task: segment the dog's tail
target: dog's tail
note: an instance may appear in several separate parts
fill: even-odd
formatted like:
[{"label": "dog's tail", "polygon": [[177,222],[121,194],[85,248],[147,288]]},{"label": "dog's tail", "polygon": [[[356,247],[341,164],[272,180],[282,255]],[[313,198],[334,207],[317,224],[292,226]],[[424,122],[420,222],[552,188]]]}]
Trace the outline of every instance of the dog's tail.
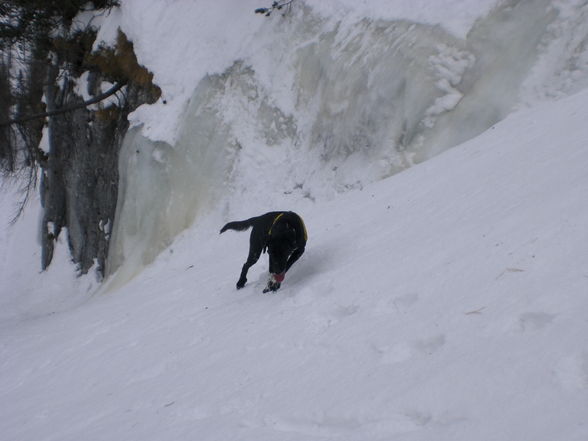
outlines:
[{"label": "dog's tail", "polygon": [[227,230],[229,230],[244,231],[253,226],[252,220],[255,218],[253,218],[241,221],[235,221],[227,223],[220,231],[221,234]]}]

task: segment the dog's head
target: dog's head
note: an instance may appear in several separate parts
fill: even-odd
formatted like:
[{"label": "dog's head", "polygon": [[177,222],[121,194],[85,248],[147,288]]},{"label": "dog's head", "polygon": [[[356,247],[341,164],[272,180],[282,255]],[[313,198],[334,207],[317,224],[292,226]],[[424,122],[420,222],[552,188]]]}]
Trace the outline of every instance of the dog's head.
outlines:
[{"label": "dog's head", "polygon": [[271,235],[268,244],[268,251],[271,257],[270,260],[271,264],[270,273],[279,274],[285,272],[287,263],[289,257],[296,248],[296,231],[294,227],[287,222],[278,222],[272,228]]}]

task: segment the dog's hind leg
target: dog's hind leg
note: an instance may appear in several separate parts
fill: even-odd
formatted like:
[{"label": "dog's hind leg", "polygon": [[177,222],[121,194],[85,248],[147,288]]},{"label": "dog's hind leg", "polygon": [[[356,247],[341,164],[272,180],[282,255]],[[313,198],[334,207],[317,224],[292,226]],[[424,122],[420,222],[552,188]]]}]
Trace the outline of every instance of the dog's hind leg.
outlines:
[{"label": "dog's hind leg", "polygon": [[243,288],[247,281],[246,275],[250,267],[255,264],[258,260],[261,254],[261,250],[256,250],[250,249],[250,251],[247,260],[243,266],[241,272],[240,277],[236,285],[237,289]]}]

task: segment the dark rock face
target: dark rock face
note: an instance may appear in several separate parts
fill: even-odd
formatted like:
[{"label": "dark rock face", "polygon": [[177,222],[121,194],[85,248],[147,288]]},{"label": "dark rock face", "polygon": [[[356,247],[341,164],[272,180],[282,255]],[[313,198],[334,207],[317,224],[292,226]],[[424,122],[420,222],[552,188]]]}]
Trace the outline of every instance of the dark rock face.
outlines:
[{"label": "dark rock face", "polygon": [[[0,170],[0,176],[21,178],[23,170],[28,177],[24,185],[26,192],[25,201],[36,186],[39,174],[43,218],[41,224],[42,268],[46,269],[52,261],[55,243],[59,236],[66,233],[72,259],[77,265],[80,273],[85,273],[94,265],[103,276],[117,200],[119,151],[128,128],[128,115],[140,105],[155,102],[162,92],[153,82],[153,75],[137,61],[132,44],[121,30],[112,46],[100,46],[94,50],[97,30],[89,25],[82,30],[74,19],[81,11],[101,13],[119,6],[118,0],[74,0],[63,2],[5,0],[0,8]],[[49,141],[41,146],[42,139]],[[43,139],[44,127],[48,129]]]},{"label": "dark rock face", "polygon": [[[84,273],[97,261],[99,271],[102,271],[108,250],[109,228],[113,220],[117,197],[118,177],[118,152],[128,125],[126,117],[129,112],[130,105],[106,112],[106,117],[97,116],[97,112],[79,109],[66,114],[53,117],[49,124],[50,148],[47,165],[41,177],[42,199],[44,214],[42,225],[43,268],[47,267],[51,261],[54,241],[63,227],[67,227],[68,241],[73,261],[78,264],[80,272]],[[63,91],[66,102],[71,103],[83,101],[69,88]]]},{"label": "dark rock face", "polygon": [[[118,161],[120,147],[129,126],[127,115],[143,103],[153,103],[159,96],[159,89],[149,81],[136,81],[132,75],[119,74],[119,81],[124,81],[127,85],[111,98],[108,104],[101,104],[99,109],[83,107],[49,118],[49,150],[46,163],[42,166],[41,185],[41,198],[43,206],[43,220],[41,224],[42,268],[46,269],[52,261],[55,241],[63,229],[67,227],[67,237],[72,259],[77,265],[80,273],[86,273],[95,263],[99,274],[103,275],[109,246],[110,230],[114,220],[118,189]],[[57,108],[72,107],[83,103],[83,99],[74,92],[75,81],[55,81],[50,81],[45,94],[48,111]],[[93,96],[100,95],[99,86],[105,75],[100,72],[94,72],[88,76],[88,93]],[[57,68],[48,75],[56,77]]]}]

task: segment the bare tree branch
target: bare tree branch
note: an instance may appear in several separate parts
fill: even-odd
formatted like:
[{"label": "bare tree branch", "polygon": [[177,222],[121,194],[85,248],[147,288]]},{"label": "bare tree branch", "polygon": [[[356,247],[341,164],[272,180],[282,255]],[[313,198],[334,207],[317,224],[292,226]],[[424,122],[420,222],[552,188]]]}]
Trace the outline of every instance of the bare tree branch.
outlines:
[{"label": "bare tree branch", "polygon": [[117,92],[127,84],[123,82],[115,85],[105,92],[91,99],[78,104],[54,110],[18,118],[11,119],[0,123],[0,128],[14,124],[19,124],[36,119],[59,115],[97,103],[109,97]]}]

